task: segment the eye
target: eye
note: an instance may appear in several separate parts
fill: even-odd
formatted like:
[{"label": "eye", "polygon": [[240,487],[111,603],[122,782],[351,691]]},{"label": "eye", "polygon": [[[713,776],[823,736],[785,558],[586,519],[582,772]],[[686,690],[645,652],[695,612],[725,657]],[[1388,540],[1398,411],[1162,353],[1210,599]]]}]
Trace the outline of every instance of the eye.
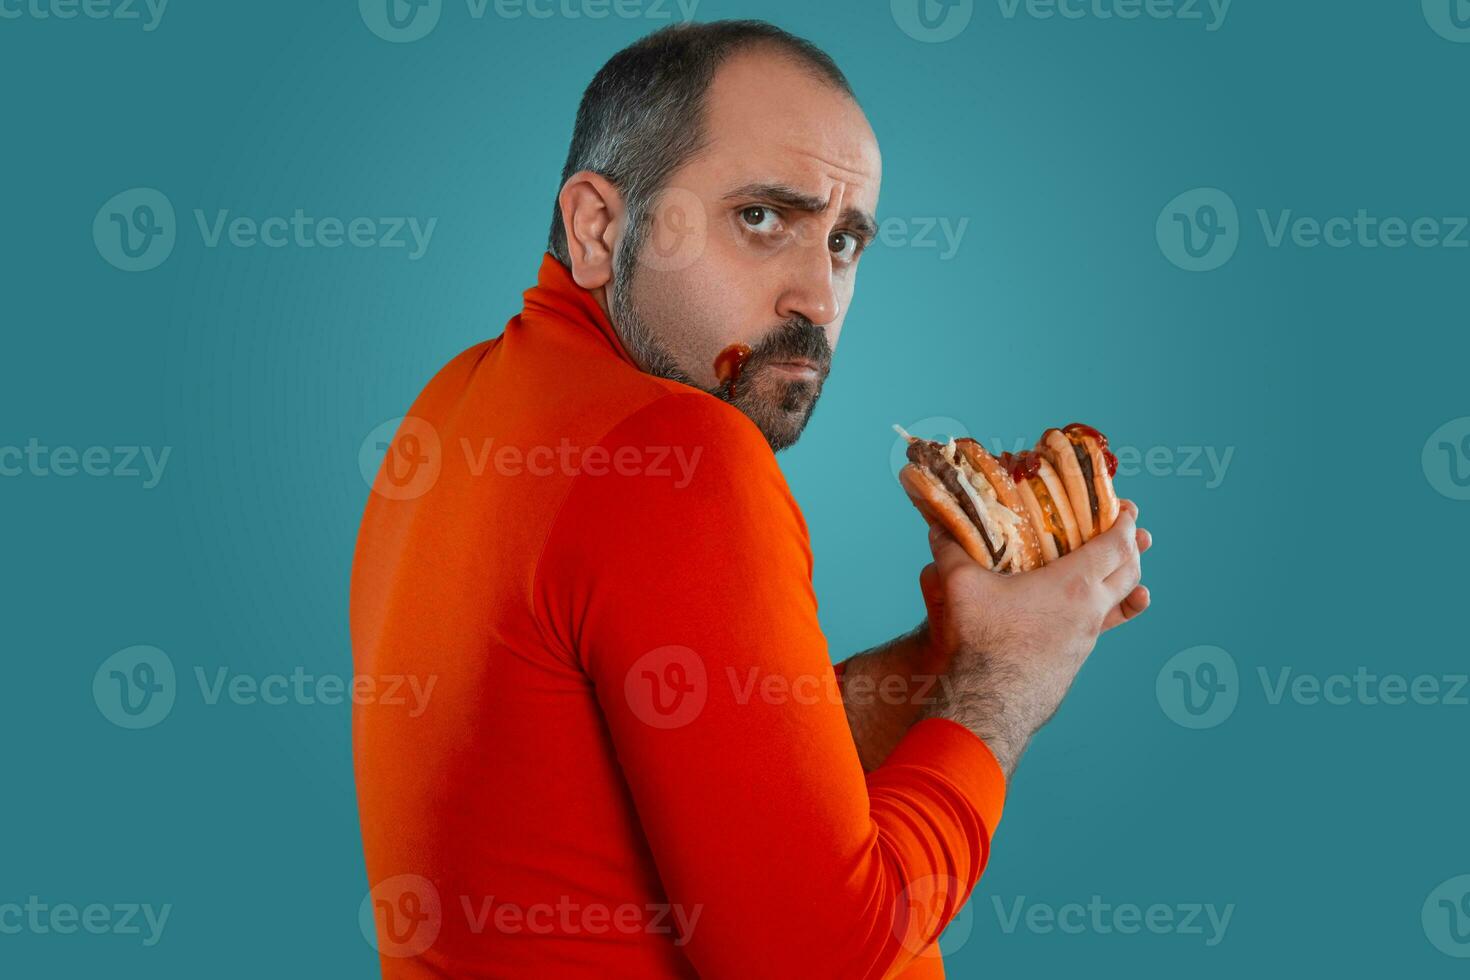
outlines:
[{"label": "eye", "polygon": [[750,206],[742,209],[740,213],[741,219],[747,227],[755,231],[766,232],[775,231],[777,215],[775,211],[763,206]]},{"label": "eye", "polygon": [[852,261],[861,250],[862,244],[858,237],[848,232],[835,232],[828,238],[829,248],[838,259],[844,261]]}]

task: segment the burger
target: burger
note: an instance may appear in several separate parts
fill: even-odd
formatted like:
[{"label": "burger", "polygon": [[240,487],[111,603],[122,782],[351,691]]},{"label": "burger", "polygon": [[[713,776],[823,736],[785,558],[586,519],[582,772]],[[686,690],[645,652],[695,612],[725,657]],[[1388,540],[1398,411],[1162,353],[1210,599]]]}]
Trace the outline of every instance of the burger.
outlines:
[{"label": "burger", "polygon": [[1041,550],[1034,527],[1028,519],[1021,497],[1012,479],[1000,462],[972,438],[951,439],[943,444],[913,436],[895,424],[894,429],[908,442],[907,457],[911,461],[900,470],[898,479],[912,501],[929,522],[941,524],[952,533],[973,559],[986,568],[1005,573],[1026,571],[1041,565]]},{"label": "burger", "polygon": [[943,525],[978,563],[989,569],[1008,574],[1030,570],[1065,555],[1113,525],[1120,505],[1111,483],[1118,463],[1103,435],[1091,426],[1073,423],[1061,429],[1047,428],[1033,450],[994,457],[973,439],[960,438],[941,443],[912,436],[896,424],[894,428],[907,442],[908,463],[899,472],[899,482],[926,520]]}]

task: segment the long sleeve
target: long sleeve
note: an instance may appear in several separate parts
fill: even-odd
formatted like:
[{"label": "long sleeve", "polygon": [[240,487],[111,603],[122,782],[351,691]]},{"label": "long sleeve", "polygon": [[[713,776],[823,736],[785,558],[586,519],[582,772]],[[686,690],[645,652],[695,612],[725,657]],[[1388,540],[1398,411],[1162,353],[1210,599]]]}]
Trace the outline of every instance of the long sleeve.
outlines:
[{"label": "long sleeve", "polygon": [[668,900],[691,926],[679,941],[702,977],[893,976],[930,944],[965,901],[984,868],[1004,800],[1004,776],[984,743],[960,725],[934,718],[915,725],[882,767],[863,774],[818,619],[806,525],[765,441],[750,420],[717,399],[695,391],[667,394],[622,420],[601,441],[603,466],[577,475],[557,517],[534,576],[535,613],[548,640],[590,678]]}]

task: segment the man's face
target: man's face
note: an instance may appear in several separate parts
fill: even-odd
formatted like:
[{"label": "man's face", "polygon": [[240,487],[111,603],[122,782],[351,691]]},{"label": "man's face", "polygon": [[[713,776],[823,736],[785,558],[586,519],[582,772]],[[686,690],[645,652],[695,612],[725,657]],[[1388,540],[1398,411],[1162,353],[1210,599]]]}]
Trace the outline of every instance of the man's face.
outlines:
[{"label": "man's face", "polygon": [[717,72],[709,90],[706,113],[707,148],[672,176],[654,205],[641,246],[615,255],[611,317],[644,370],[691,384],[732,402],[753,420],[776,451],[795,443],[819,397],[853,295],[859,254],[871,238],[882,167],[876,140],[860,108],[847,96],[780,54],[753,50],[728,59]]}]

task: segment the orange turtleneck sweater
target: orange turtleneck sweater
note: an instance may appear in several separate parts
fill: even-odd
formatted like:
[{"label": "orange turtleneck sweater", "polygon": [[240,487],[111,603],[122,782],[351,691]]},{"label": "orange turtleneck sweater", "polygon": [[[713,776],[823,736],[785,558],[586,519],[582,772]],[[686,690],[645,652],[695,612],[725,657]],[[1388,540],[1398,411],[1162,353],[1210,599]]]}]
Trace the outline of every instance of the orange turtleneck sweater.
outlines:
[{"label": "orange turtleneck sweater", "polygon": [[[375,936],[385,977],[942,977],[935,938],[968,896],[983,868],[1002,807],[1005,779],[984,743],[958,724],[935,718],[914,725],[883,766],[862,771],[818,620],[807,526],[762,435],[742,412],[705,392],[639,371],[599,305],[549,253],[505,332],[452,358],[422,391],[389,445],[361,524],[351,579],[351,627],[356,674],[375,677],[380,698],[355,698],[352,741],[370,893],[363,906],[363,928]],[[385,696],[392,678],[410,676],[431,692],[426,703]]]}]

